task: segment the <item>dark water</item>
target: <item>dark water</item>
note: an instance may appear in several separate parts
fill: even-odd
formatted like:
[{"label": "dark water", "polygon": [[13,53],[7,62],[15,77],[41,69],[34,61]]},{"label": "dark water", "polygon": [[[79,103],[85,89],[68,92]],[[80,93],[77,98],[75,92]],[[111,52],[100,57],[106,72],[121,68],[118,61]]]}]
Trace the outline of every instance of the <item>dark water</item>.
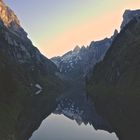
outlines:
[{"label": "dark water", "polygon": [[[36,96],[31,98],[32,100],[27,101],[22,109],[18,112],[18,116],[14,116],[13,109],[8,106],[12,112],[6,111],[7,105],[6,103],[1,104],[1,109],[0,130],[0,139],[7,140],[7,139],[12,140],[12,139],[21,140],[118,140],[117,137],[113,131],[110,125],[100,116],[97,113],[93,103],[87,96],[84,91],[78,88],[72,88],[62,96],[56,99],[56,97],[51,95],[46,97],[47,96]],[[10,115],[13,114],[13,117]]]},{"label": "dark water", "polygon": [[105,131],[101,130],[96,130],[89,124],[86,125],[83,123],[79,125],[78,124],[76,121],[70,119],[63,115],[52,114],[46,118],[42,123],[38,130],[34,132],[32,138],[31,136],[30,140],[118,140],[115,134],[116,133],[113,133],[111,134]]},{"label": "dark water", "polygon": [[82,92],[78,92],[75,94],[70,94],[62,98],[57,105],[56,109],[42,122],[39,128],[35,131],[30,139],[31,140],[118,140],[118,139],[115,133],[108,133],[113,131],[112,130],[110,126],[102,117],[97,114],[95,109],[94,106],[90,100],[89,98],[88,100],[85,93],[81,91]]}]

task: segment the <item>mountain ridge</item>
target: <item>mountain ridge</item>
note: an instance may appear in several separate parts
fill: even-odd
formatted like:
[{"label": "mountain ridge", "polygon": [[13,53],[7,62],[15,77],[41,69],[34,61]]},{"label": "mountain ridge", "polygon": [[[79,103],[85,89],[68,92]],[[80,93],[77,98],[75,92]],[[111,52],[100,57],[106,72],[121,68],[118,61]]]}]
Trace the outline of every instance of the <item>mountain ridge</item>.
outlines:
[{"label": "mountain ridge", "polygon": [[106,54],[104,60],[96,65],[94,70],[90,79],[87,83],[87,88],[88,94],[93,100],[98,113],[108,120],[114,129],[118,136],[120,140],[129,140],[136,139],[140,137],[139,132],[139,119],[140,115],[139,104],[140,97],[139,93],[140,89],[140,77],[139,72],[140,68],[139,66],[140,60],[139,56],[140,48],[140,37],[139,39],[140,31],[140,16],[136,15],[136,17],[132,18],[122,29],[113,42],[110,48]]},{"label": "mountain ridge", "polygon": [[61,73],[69,77],[72,77],[78,80],[80,78],[85,78],[86,76],[94,66],[97,63],[103,59],[105,54],[110,46],[115,37],[118,33],[118,32],[119,31],[115,30],[113,35],[109,38],[107,38],[97,41],[92,41],[90,45],[86,47],[84,46],[81,47],[77,46],[72,50],[68,52],[61,56],[51,58],[51,59],[56,65],[60,71],[60,73]]}]

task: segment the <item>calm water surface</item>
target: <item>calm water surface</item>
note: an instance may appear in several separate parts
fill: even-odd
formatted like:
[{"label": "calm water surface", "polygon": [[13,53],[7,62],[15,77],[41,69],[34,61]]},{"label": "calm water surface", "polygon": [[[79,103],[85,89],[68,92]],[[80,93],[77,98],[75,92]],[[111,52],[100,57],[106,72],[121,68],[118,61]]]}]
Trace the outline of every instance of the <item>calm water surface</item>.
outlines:
[{"label": "calm water surface", "polygon": [[39,127],[37,131],[35,131],[30,139],[31,140],[118,140],[117,136],[113,133],[111,134],[105,131],[99,130],[95,130],[92,125],[87,124],[86,126],[83,122],[81,125],[78,125],[75,120],[72,120],[68,118],[61,114],[61,115],[52,114],[46,118],[42,123],[40,127]]}]

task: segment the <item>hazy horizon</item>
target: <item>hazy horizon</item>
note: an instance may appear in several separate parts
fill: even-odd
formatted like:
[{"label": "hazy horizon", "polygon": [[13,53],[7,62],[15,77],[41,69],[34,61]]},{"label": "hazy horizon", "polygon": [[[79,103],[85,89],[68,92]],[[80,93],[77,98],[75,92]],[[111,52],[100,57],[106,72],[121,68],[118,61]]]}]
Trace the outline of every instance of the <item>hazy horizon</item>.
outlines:
[{"label": "hazy horizon", "polygon": [[132,0],[104,0],[100,1],[94,0],[78,0],[74,1],[68,0],[43,0],[40,2],[33,0],[28,1],[26,0],[3,0],[10,8],[14,10],[15,13],[18,17],[21,23],[21,24],[28,34],[29,37],[32,41],[35,46],[39,48],[42,53],[49,58],[61,55],[73,49],[76,45],[81,46],[85,46],[89,45],[91,41],[95,40],[99,40],[112,35],[115,29],[119,29],[120,25],[122,21],[122,15],[126,9],[139,9],[140,1],[136,0],[130,1]]}]

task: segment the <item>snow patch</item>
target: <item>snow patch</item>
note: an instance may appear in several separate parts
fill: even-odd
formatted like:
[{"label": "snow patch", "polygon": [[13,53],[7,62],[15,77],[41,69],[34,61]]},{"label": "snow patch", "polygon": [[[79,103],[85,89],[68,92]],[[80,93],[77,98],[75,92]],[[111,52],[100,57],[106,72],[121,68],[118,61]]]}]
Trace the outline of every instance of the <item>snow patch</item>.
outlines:
[{"label": "snow patch", "polygon": [[39,84],[35,84],[35,86],[38,90],[34,93],[37,95],[41,93],[43,89]]}]

